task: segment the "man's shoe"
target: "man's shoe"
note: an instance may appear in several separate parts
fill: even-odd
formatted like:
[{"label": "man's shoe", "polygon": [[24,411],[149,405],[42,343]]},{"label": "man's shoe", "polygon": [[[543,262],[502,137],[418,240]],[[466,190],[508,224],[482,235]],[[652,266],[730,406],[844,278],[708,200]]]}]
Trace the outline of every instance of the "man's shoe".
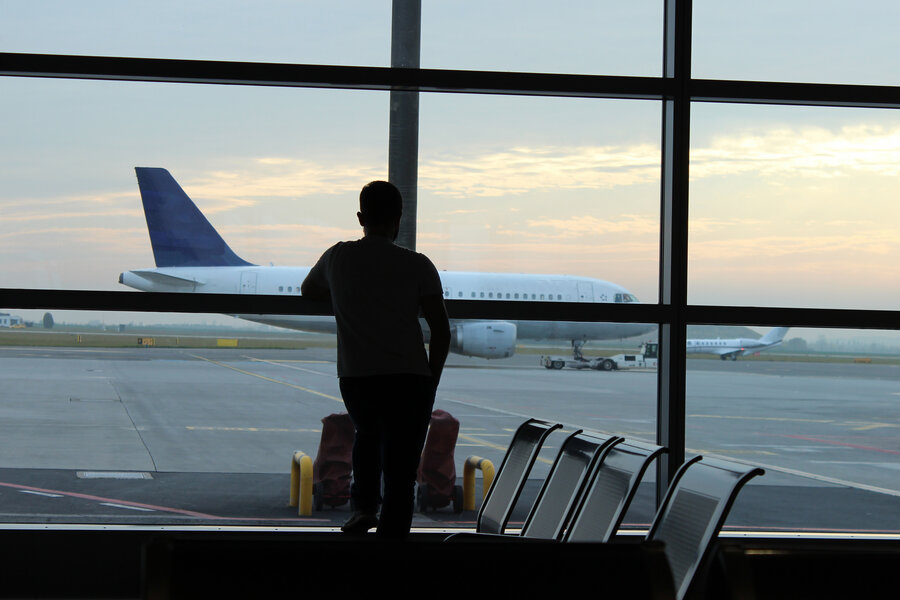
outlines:
[{"label": "man's shoe", "polygon": [[377,527],[378,523],[378,518],[374,513],[370,513],[355,511],[352,515],[344,524],[341,528],[343,533],[360,534],[366,533],[370,529]]}]

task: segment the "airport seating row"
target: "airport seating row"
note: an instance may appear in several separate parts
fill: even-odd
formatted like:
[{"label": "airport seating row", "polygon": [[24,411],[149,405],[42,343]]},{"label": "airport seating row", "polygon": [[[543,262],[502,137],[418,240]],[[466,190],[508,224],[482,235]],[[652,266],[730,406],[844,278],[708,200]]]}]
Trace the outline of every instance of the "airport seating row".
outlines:
[{"label": "airport seating row", "polygon": [[[453,534],[448,540],[475,539],[500,542],[518,538],[564,542],[608,543],[613,540],[642,479],[650,464],[667,450],[663,447],[617,436],[577,430],[566,436],[517,537],[505,534],[510,517],[545,440],[563,425],[530,418],[518,428],[478,514],[475,534]],[[742,486],[753,477],[764,474],[763,469],[708,457],[694,456],[683,464],[676,473],[644,539],[645,543],[661,543],[672,577],[672,586],[677,598],[696,596],[705,583],[701,573],[708,564],[713,544]]]}]

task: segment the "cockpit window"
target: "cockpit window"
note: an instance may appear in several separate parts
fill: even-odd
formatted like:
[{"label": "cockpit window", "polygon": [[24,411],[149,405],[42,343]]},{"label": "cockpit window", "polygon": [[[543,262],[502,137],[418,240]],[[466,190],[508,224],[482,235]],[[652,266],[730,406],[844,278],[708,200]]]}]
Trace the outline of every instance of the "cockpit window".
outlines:
[{"label": "cockpit window", "polygon": [[614,302],[619,303],[635,303],[640,302],[635,295],[628,293],[617,293],[614,298]]}]

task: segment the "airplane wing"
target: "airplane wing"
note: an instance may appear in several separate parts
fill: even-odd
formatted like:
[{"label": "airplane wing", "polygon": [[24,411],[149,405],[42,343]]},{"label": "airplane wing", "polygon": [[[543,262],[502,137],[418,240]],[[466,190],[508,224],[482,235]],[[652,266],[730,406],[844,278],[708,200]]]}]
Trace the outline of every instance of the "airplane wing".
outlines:
[{"label": "airplane wing", "polygon": [[164,285],[168,287],[181,288],[193,288],[205,283],[192,278],[186,278],[151,270],[131,270],[129,273],[156,283]]}]

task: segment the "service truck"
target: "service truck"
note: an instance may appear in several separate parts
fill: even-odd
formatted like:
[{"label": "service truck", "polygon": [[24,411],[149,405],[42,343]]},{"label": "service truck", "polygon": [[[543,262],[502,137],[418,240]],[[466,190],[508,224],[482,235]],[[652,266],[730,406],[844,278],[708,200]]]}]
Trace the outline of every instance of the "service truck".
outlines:
[{"label": "service truck", "polygon": [[584,357],[581,351],[581,345],[573,345],[573,355],[572,359],[556,356],[541,356],[541,364],[548,369],[561,369],[565,368],[578,369],[589,369],[609,371],[636,368],[658,368],[658,342],[643,342],[638,354],[619,354],[608,357]]}]

